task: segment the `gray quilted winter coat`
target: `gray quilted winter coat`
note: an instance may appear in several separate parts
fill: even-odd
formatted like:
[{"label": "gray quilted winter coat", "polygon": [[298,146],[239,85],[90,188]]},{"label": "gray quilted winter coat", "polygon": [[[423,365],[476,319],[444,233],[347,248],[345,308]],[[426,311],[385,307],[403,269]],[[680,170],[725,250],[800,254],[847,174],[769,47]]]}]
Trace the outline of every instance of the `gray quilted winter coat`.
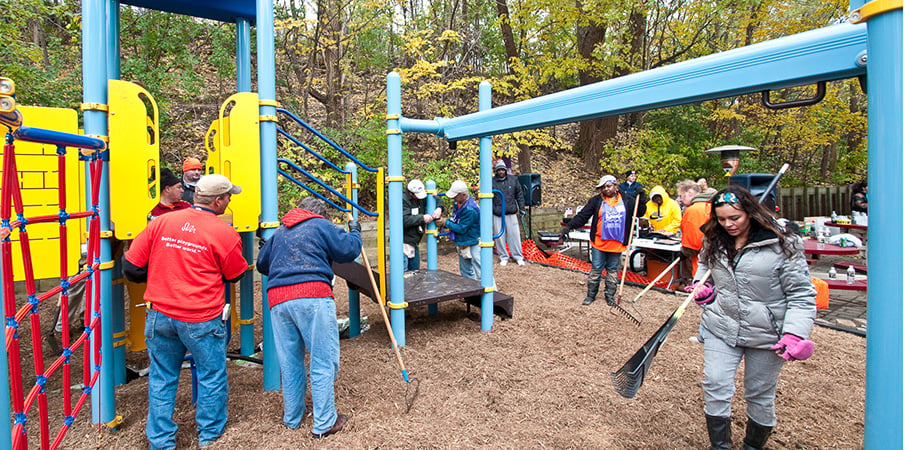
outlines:
[{"label": "gray quilted winter coat", "polygon": [[[768,349],[777,342],[784,333],[790,333],[805,339],[809,336],[816,314],[816,291],[811,282],[807,264],[803,252],[803,245],[799,237],[793,236],[788,241],[793,250],[790,258],[781,249],[778,237],[772,231],[761,229],[754,232],[749,243],[742,248],[736,256],[734,265],[724,256],[711,268],[702,258],[694,279],[699,280],[708,269],[713,269],[712,277],[716,293],[715,301],[704,307],[701,322],[706,329],[729,345],[753,348]],[[705,238],[704,250],[709,244]]]}]

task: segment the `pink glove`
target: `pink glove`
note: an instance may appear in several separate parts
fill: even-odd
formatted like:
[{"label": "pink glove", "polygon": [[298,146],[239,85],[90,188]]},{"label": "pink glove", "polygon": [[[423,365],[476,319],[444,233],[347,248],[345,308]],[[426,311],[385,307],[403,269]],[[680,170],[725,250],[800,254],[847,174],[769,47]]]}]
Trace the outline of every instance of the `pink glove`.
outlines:
[{"label": "pink glove", "polygon": [[[696,303],[700,306],[704,306],[713,302],[715,298],[715,292],[710,282],[704,282],[700,289],[699,288],[694,298]],[[697,280],[694,284],[685,288],[685,292],[691,292],[701,284]]]},{"label": "pink glove", "polygon": [[813,341],[803,339],[793,334],[785,333],[782,337],[771,349],[776,350],[780,357],[789,361],[798,360],[804,360],[810,357],[814,352],[814,345]]},{"label": "pink glove", "polygon": [[434,220],[433,216],[426,214],[424,215],[423,216],[423,220],[425,224],[427,224]]}]

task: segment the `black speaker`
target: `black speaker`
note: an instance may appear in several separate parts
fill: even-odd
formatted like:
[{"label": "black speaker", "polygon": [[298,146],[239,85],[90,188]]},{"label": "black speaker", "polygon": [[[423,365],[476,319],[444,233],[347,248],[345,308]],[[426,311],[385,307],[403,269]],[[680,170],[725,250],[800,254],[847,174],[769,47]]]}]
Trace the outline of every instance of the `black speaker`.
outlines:
[{"label": "black speaker", "polygon": [[541,198],[541,178],[539,173],[527,173],[525,174],[520,174],[518,178],[521,185],[526,206],[541,206],[542,203]]},{"label": "black speaker", "polygon": [[[742,174],[734,175],[729,177],[729,185],[737,185],[745,188],[753,195],[759,198],[764,194],[767,187],[773,179],[775,175],[771,174],[765,174],[753,173],[751,174]],[[777,193],[775,186],[763,201],[768,210],[772,211],[776,211],[776,197]]]}]

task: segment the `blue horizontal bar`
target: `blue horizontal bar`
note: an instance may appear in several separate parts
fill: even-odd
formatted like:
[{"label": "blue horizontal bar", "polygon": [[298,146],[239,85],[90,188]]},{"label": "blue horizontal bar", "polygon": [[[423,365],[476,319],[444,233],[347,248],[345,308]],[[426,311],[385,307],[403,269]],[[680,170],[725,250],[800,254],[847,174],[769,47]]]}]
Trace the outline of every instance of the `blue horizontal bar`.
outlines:
[{"label": "blue horizontal bar", "polygon": [[450,119],[434,119],[441,129],[439,134],[452,141],[502,134],[511,132],[702,101],[767,90],[859,76],[866,73],[864,61],[859,60],[859,55],[866,50],[867,34],[865,24],[840,24],[723,52],[580,87]]},{"label": "blue horizontal bar", "polygon": [[14,131],[14,137],[19,140],[44,144],[49,144],[59,146],[98,150],[102,150],[106,149],[106,143],[100,139],[86,136],[32,127],[23,126]]}]

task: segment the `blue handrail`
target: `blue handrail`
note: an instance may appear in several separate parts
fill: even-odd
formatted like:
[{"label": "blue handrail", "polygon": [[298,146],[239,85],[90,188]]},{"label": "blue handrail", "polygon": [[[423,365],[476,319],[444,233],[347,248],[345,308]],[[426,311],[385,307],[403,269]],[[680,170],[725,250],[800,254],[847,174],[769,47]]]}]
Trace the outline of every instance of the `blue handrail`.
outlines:
[{"label": "blue handrail", "polygon": [[322,140],[328,144],[365,170],[371,172],[377,172],[379,169],[368,166],[356,158],[347,151],[312,127],[290,111],[282,108],[277,108],[275,112],[284,114]]},{"label": "blue handrail", "polygon": [[98,150],[102,150],[106,149],[106,144],[103,140],[93,137],[31,127],[26,126],[22,126],[13,133],[16,139],[24,141],[70,147]]},{"label": "blue handrail", "polygon": [[[284,163],[304,175],[317,184],[343,200],[343,202],[350,204],[361,212],[372,217],[378,217],[378,213],[369,211],[330,186],[315,176],[293,162],[283,158],[278,158],[277,163]],[[278,168],[277,170],[280,175],[282,175],[306,190],[310,193],[318,197],[337,209],[344,212],[351,212],[351,208],[346,208],[339,205],[315,191],[282,169]]]},{"label": "blue handrail", "polygon": [[344,174],[349,174],[350,172],[346,170],[340,168],[320,154],[305,144],[300,141],[278,126],[277,128],[277,132],[288,138],[297,145],[300,146],[323,162],[327,164],[337,171]]},{"label": "blue handrail", "polygon": [[498,239],[502,236],[505,231],[506,224],[505,217],[506,206],[505,201],[505,197],[501,191],[497,189],[492,189],[492,194],[499,194],[501,201],[501,214],[502,212],[501,221],[501,225],[500,230],[498,234],[493,236],[492,239],[494,240]]}]

